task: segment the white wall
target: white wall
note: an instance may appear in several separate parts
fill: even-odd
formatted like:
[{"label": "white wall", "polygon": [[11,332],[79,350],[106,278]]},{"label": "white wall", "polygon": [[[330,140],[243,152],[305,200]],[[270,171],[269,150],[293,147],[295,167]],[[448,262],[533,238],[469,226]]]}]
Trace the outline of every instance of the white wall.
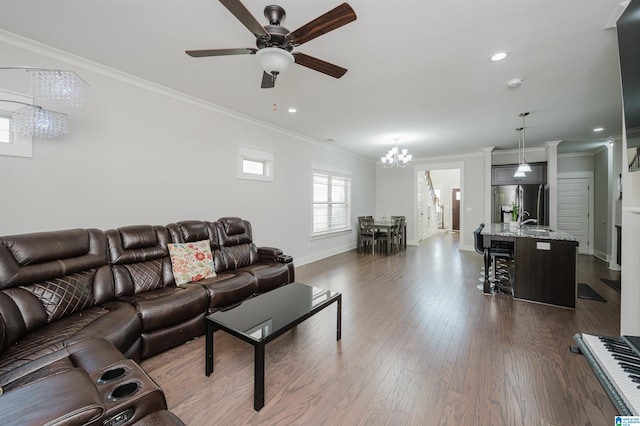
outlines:
[{"label": "white wall", "polygon": [[558,172],[561,173],[576,172],[591,171],[595,171],[595,164],[594,155],[591,153],[577,153],[573,154],[558,154]]},{"label": "white wall", "polygon": [[[334,149],[318,141],[311,140],[200,101],[48,48],[3,36],[0,40],[0,54],[3,66],[23,65],[74,70],[90,84],[90,105],[79,109],[50,108],[70,114],[70,134],[51,140],[34,139],[33,159],[0,156],[0,235],[83,227],[109,228],[137,224],[165,224],[175,221],[192,219],[213,220],[223,216],[239,216],[252,221],[255,243],[281,248],[301,264],[355,247],[355,231],[333,238],[310,240],[311,220],[311,163],[318,163],[352,171],[352,216],[375,210],[375,167],[373,163]],[[239,145],[263,149],[274,153],[275,179],[271,183],[237,179],[237,158]],[[24,71],[3,71],[0,88],[20,92],[24,91]]]}]

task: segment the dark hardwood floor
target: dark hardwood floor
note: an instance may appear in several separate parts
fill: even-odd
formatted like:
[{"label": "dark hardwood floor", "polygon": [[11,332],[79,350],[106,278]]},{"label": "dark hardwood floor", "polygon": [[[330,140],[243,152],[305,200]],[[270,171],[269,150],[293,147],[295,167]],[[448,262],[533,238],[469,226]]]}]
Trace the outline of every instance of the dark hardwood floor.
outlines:
[{"label": "dark hardwood floor", "polygon": [[296,280],[343,293],[342,341],[335,342],[336,305],[326,309],[266,346],[265,406],[259,413],[253,410],[253,347],[220,331],[215,334],[215,371],[208,379],[204,373],[204,336],[141,363],[164,390],[171,410],[189,425],[291,424],[296,425],[610,425],[617,412],[583,358],[568,351],[576,332],[619,336],[620,295],[601,282],[599,278],[618,278],[620,274],[609,270],[604,262],[590,256],[579,256],[579,282],[586,283],[607,299],[607,303],[578,299],[576,311],[515,300],[505,295],[484,295],[476,288],[483,258],[475,252],[458,251],[458,233],[445,232],[432,237],[394,256],[359,254],[353,251],[296,268]]}]

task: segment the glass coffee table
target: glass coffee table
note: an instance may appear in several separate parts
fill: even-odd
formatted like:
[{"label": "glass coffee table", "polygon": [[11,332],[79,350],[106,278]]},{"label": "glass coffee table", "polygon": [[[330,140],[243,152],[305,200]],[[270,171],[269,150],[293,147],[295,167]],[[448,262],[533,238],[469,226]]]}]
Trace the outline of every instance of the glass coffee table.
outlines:
[{"label": "glass coffee table", "polygon": [[294,282],[247,300],[238,305],[225,310],[212,313],[206,317],[206,361],[205,372],[208,377],[213,371],[214,349],[214,331],[222,330],[254,346],[254,409],[258,412],[264,405],[265,345],[284,333],[333,303],[337,301],[337,340],[341,340],[341,309],[342,297],[341,293],[314,287]]}]

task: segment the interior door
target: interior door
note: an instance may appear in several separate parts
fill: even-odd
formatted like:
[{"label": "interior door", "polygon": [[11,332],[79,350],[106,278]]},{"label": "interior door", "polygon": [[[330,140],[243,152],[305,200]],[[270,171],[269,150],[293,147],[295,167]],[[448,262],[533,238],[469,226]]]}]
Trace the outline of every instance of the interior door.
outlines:
[{"label": "interior door", "polygon": [[455,187],[452,191],[452,230],[460,230],[460,189]]},{"label": "interior door", "polygon": [[590,206],[590,201],[591,195],[590,191],[591,183],[591,178],[562,178],[558,180],[557,208],[558,214],[558,230],[564,231],[573,235],[579,239],[579,254],[592,254],[591,241]]}]

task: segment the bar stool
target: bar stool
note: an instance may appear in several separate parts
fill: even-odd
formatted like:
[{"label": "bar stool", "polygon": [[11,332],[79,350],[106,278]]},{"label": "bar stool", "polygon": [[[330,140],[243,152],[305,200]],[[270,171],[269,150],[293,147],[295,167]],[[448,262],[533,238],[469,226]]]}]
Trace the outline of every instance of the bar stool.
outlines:
[{"label": "bar stool", "polygon": [[[513,244],[509,242],[493,241],[489,249],[489,255],[491,259],[490,276],[489,280],[495,289],[503,293],[512,294],[513,283],[512,276],[512,265],[514,256]],[[474,242],[476,252],[480,254],[484,255],[484,239],[481,233],[485,225],[482,222],[479,227],[474,232]],[[487,271],[484,272],[479,280],[484,281],[484,275]]]},{"label": "bar stool", "polygon": [[492,245],[489,249],[489,254],[493,263],[490,280],[493,284],[495,289],[503,293],[513,294],[513,281],[512,266],[514,255],[513,243],[509,242],[496,241],[492,241]]}]

